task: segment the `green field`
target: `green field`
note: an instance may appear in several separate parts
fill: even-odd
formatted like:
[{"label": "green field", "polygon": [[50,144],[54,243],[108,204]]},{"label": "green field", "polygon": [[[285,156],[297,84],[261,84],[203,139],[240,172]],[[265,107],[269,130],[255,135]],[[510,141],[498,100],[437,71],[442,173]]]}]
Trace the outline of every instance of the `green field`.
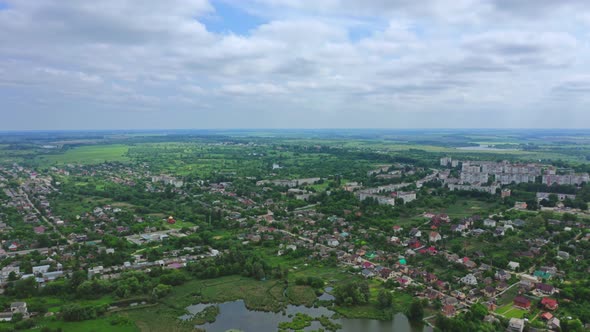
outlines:
[{"label": "green field", "polygon": [[515,307],[510,303],[498,308],[497,307],[496,313],[502,315],[507,318],[522,318],[524,314],[528,313],[529,311],[521,309]]},{"label": "green field", "polygon": [[449,205],[446,209],[442,209],[442,212],[446,213],[452,218],[462,218],[471,216],[475,214],[485,214],[494,211],[498,208],[498,204],[492,203],[476,200],[458,200],[455,204]]},{"label": "green field", "polygon": [[44,321],[36,328],[28,331],[35,332],[41,331],[41,329],[45,327],[54,328],[60,328],[64,331],[71,332],[137,332],[141,330],[132,323],[113,325],[108,317],[93,320],[78,322],[49,321]]},{"label": "green field", "polygon": [[94,145],[77,147],[67,150],[64,154],[41,155],[36,160],[45,166],[66,164],[70,163],[77,164],[96,164],[104,162],[110,162],[114,161],[123,162],[130,161],[126,154],[128,151],[129,147],[124,145],[116,144],[112,145]]}]

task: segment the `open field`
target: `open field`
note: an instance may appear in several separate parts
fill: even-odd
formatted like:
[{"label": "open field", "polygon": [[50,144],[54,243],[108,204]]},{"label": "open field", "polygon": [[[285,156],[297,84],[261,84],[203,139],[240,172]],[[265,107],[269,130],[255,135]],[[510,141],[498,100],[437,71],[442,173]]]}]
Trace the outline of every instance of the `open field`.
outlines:
[{"label": "open field", "polygon": [[490,211],[494,211],[499,208],[498,203],[489,203],[484,201],[476,200],[458,200],[457,203],[450,205],[446,208],[441,211],[446,213],[452,218],[462,218],[474,215],[475,214],[485,214]]},{"label": "open field", "polygon": [[37,328],[28,331],[35,332],[41,331],[41,329],[45,327],[52,328],[60,328],[64,331],[71,332],[137,332],[141,331],[136,325],[131,322],[124,324],[113,325],[109,317],[99,318],[99,319],[77,322],[49,321],[45,321]]},{"label": "open field", "polygon": [[94,145],[71,148],[62,154],[43,155],[36,157],[38,162],[47,166],[56,164],[58,165],[71,163],[88,164],[95,164],[104,162],[115,161],[124,162],[129,161],[129,158],[125,156],[129,148],[128,146],[117,144],[111,145]]}]

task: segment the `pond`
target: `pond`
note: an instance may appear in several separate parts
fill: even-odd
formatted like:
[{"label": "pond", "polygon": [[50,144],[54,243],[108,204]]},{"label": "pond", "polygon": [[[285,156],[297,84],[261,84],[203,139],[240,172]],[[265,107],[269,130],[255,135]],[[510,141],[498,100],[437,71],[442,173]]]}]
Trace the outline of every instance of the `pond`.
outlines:
[{"label": "pond", "polygon": [[[197,326],[204,329],[209,332],[224,332],[228,330],[235,329],[247,332],[254,331],[277,331],[279,323],[283,322],[287,322],[293,319],[288,317],[297,313],[303,313],[313,317],[328,316],[332,316],[334,312],[324,307],[312,308],[290,305],[285,309],[287,314],[248,310],[242,300],[217,304],[220,308],[220,312],[215,322]],[[433,330],[429,327],[415,327],[411,326],[406,316],[398,312],[391,321],[381,321],[366,319],[333,319],[333,321],[342,325],[341,331],[346,332],[368,331],[383,332],[387,331],[404,332],[430,332]],[[190,319],[191,316],[199,312],[211,304],[196,304],[186,308],[192,314],[182,316],[181,319]],[[305,329],[305,331],[317,330],[322,327],[319,323],[314,321],[311,326]]]},{"label": "pond", "polygon": [[333,289],[333,287],[327,287],[324,289],[324,293],[320,296],[318,298],[319,300],[326,301],[330,301],[335,299],[333,295],[331,295],[331,293]]},{"label": "pond", "polygon": [[497,148],[489,145],[484,144],[477,146],[475,146],[459,147],[455,149],[462,150],[466,150],[485,151],[518,151],[518,149],[508,148]]}]

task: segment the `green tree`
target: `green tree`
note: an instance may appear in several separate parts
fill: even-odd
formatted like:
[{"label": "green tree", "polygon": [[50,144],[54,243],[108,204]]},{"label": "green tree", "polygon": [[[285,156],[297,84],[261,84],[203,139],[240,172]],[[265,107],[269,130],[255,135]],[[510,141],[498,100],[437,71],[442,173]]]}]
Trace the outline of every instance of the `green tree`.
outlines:
[{"label": "green tree", "polygon": [[407,314],[410,321],[415,322],[421,322],[424,316],[424,310],[422,302],[418,300],[414,300],[410,306],[410,307]]},{"label": "green tree", "polygon": [[159,299],[169,294],[172,290],[172,286],[169,285],[159,284],[157,286],[153,288],[152,293],[152,298],[155,300]]},{"label": "green tree", "polygon": [[381,289],[378,294],[377,298],[379,307],[382,309],[390,308],[392,304],[392,297],[391,293],[387,290],[383,289]]}]

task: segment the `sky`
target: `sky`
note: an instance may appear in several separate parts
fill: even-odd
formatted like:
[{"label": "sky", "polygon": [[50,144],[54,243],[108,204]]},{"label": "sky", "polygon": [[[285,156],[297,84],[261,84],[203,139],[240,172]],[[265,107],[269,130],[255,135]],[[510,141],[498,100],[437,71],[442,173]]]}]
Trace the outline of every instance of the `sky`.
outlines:
[{"label": "sky", "polygon": [[0,130],[184,129],[233,128],[588,128],[590,123],[590,0],[245,0],[76,0],[0,0]]}]

